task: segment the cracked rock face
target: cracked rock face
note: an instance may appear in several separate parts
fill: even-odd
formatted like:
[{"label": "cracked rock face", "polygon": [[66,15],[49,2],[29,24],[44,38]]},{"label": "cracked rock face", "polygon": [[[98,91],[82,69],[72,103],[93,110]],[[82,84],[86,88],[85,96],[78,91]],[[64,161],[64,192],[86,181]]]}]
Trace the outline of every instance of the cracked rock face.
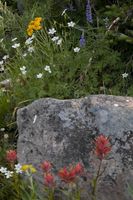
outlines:
[{"label": "cracked rock face", "polygon": [[[17,115],[17,120],[19,135],[17,146],[18,156],[19,163],[23,164],[27,163],[32,164],[39,170],[39,166],[42,161],[47,160],[51,161],[57,169],[78,161],[82,162],[93,175],[97,169],[98,161],[93,154],[93,142],[95,137],[101,133],[111,138],[112,146],[112,151],[109,157],[104,162],[102,167],[106,166],[105,172],[102,178],[99,188],[99,200],[130,200],[132,199],[128,192],[127,185],[130,183],[133,187],[133,98],[129,97],[121,97],[101,95],[94,95],[79,99],[65,100],[60,100],[48,98],[44,99],[40,99],[25,107],[18,110]],[[41,182],[41,171],[37,178]]]}]

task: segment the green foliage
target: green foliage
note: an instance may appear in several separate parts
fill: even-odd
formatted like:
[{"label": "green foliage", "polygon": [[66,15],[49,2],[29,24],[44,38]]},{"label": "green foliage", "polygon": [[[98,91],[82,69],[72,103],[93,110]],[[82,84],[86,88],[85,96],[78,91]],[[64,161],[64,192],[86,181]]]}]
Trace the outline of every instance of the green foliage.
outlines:
[{"label": "green foliage", "polygon": [[[1,17],[0,20],[0,28],[1,38],[5,39],[0,43],[1,59],[5,54],[9,54],[10,58],[5,64],[6,71],[0,75],[0,81],[7,79],[11,79],[11,84],[9,90],[3,93],[3,88],[0,89],[1,98],[0,111],[0,127],[10,124],[15,118],[16,109],[40,97],[52,97],[64,99],[69,98],[77,98],[91,94],[98,94],[100,93],[118,95],[133,95],[133,81],[132,77],[133,73],[132,56],[133,44],[132,19],[131,1],[125,2],[120,2],[120,4],[111,2],[108,4],[104,1],[100,3],[91,1],[94,24],[91,25],[86,22],[85,15],[85,7],[86,1],[62,1],[59,5],[59,2],[51,0],[44,3],[41,1],[30,1],[26,0],[18,3],[23,3],[23,15],[19,13],[11,2],[10,3],[13,7],[8,7],[4,4],[0,4]],[[27,37],[28,39],[26,30],[29,22],[38,16],[43,18],[43,29],[35,33],[35,37],[32,44],[28,46],[34,46],[34,52],[30,53],[27,52],[28,48],[25,44]],[[62,44],[58,45],[50,39],[51,37],[48,33],[48,29],[54,27],[57,31],[55,35],[62,39]],[[79,42],[81,35],[84,35],[86,42],[85,46],[81,48],[79,52],[75,53],[73,49],[79,46]],[[16,37],[18,37],[16,43],[20,43],[20,48],[16,49],[12,48],[13,43],[11,40]],[[26,65],[27,74],[23,75],[19,69]],[[69,28],[67,22],[73,21],[76,23],[75,27]],[[45,65],[50,66],[52,74],[44,70]],[[124,72],[128,73],[128,77],[124,79],[121,77]],[[43,73],[42,79],[37,79],[37,74]],[[70,5],[75,6],[76,10],[70,10]],[[67,7],[66,13],[62,15],[63,10]],[[23,57],[24,53],[28,53],[27,57]],[[15,8],[15,12],[11,11]]]}]

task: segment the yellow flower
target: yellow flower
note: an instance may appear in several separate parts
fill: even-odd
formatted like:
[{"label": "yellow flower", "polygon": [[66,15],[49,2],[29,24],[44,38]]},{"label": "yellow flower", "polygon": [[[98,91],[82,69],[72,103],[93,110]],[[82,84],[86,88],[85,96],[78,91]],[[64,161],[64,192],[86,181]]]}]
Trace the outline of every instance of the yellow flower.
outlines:
[{"label": "yellow flower", "polygon": [[32,25],[34,26],[34,21],[32,20],[29,24],[29,26],[33,26]]},{"label": "yellow flower", "polygon": [[30,171],[31,173],[35,173],[36,171],[36,169],[31,165],[23,165],[21,168],[22,171]]},{"label": "yellow flower", "polygon": [[41,17],[37,17],[29,23],[27,30],[27,34],[30,36],[32,36],[34,29],[36,31],[42,29],[41,22],[42,22],[42,18]]},{"label": "yellow flower", "polygon": [[27,32],[28,36],[32,36],[33,32],[33,29],[29,28],[28,27]]},{"label": "yellow flower", "polygon": [[34,21],[34,30],[40,30],[41,29],[40,22],[38,21]]},{"label": "yellow flower", "polygon": [[40,26],[34,26],[34,30],[41,30],[42,28],[42,26],[38,25]]},{"label": "yellow flower", "polygon": [[40,24],[42,22],[42,18],[40,17],[36,17],[34,21],[38,21]]}]

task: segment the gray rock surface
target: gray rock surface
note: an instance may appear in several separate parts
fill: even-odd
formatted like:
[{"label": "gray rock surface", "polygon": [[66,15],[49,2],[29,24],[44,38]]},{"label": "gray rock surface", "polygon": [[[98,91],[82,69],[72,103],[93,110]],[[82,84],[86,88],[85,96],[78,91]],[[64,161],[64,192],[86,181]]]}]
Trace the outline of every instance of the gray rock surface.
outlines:
[{"label": "gray rock surface", "polygon": [[[127,186],[129,182],[133,187],[133,98],[129,97],[98,95],[92,95],[84,98],[68,100],[60,100],[48,98],[44,99],[40,99],[25,107],[18,110],[17,115],[17,120],[19,135],[17,146],[19,163],[23,164],[27,163],[32,164],[39,169],[40,163],[44,160],[48,160],[52,162],[54,166],[58,169],[71,163],[81,161],[90,172],[90,173],[95,174],[99,162],[95,157],[93,153],[93,142],[95,137],[101,133],[111,138],[112,145],[112,151],[108,159],[104,161],[103,166],[106,166],[105,172],[102,178],[99,188],[99,200],[130,200],[132,199],[128,192]],[[38,176],[38,180],[41,181],[41,171]]]}]

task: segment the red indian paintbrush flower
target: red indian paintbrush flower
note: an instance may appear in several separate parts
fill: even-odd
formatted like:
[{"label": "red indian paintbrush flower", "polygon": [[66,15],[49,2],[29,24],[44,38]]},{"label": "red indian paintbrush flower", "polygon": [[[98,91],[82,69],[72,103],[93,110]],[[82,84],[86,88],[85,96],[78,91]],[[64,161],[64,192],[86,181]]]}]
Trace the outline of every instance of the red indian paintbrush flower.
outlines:
[{"label": "red indian paintbrush flower", "polygon": [[76,175],[81,175],[84,170],[83,165],[81,163],[77,163],[73,170],[74,170]]},{"label": "red indian paintbrush flower", "polygon": [[55,182],[54,181],[54,176],[50,173],[46,174],[44,176],[44,182],[47,187],[51,187],[54,186]]},{"label": "red indian paintbrush flower", "polygon": [[51,163],[48,161],[44,161],[41,165],[41,167],[46,174],[48,172],[48,170],[49,172],[52,167]]},{"label": "red indian paintbrush flower", "polygon": [[101,135],[97,137],[95,141],[95,152],[98,157],[100,160],[104,159],[104,158],[111,150],[111,148],[110,143],[108,138],[103,135]]},{"label": "red indian paintbrush flower", "polygon": [[17,159],[17,154],[15,150],[8,150],[6,153],[6,160],[9,162],[15,162]]},{"label": "red indian paintbrush flower", "polygon": [[62,180],[63,181],[67,183],[74,182],[76,177],[76,174],[74,169],[70,170],[67,170],[65,166],[63,169],[59,170],[58,174],[59,176]]}]

